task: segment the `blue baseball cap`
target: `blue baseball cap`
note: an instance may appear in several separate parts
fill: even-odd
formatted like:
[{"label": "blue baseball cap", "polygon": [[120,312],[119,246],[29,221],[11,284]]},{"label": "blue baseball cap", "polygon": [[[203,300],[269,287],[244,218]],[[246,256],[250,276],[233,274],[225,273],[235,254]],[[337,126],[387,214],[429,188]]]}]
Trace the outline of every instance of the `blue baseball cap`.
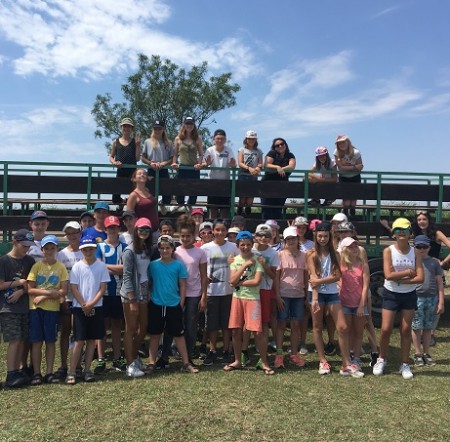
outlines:
[{"label": "blue baseball cap", "polygon": [[236,237],[236,241],[242,240],[246,239],[253,240],[253,236],[251,232],[245,230],[240,232],[239,232]]},{"label": "blue baseball cap", "polygon": [[97,202],[94,207],[94,213],[96,210],[103,209],[109,212],[109,206],[106,202],[102,201],[98,202]]},{"label": "blue baseball cap", "polygon": [[30,220],[41,219],[48,219],[48,215],[44,211],[40,210],[33,212],[30,218]]},{"label": "blue baseball cap", "polygon": [[86,236],[81,238],[79,248],[80,249],[91,247],[95,248],[97,247],[97,243],[94,237],[90,236]]},{"label": "blue baseball cap", "polygon": [[59,244],[59,242],[56,236],[54,235],[46,235],[41,241],[41,247],[43,247],[47,244],[51,243],[56,245],[57,247]]},{"label": "blue baseball cap", "polygon": [[425,245],[429,247],[430,245],[430,239],[425,235],[419,235],[415,237],[414,241],[414,245]]}]

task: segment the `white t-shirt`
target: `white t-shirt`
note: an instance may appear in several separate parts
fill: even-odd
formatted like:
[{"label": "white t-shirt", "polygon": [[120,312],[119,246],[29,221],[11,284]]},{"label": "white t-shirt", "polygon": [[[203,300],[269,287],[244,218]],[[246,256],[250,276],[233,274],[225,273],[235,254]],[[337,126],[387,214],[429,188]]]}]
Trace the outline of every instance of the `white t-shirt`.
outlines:
[{"label": "white t-shirt", "polygon": [[207,257],[205,251],[197,247],[186,249],[180,245],[176,250],[174,255],[176,259],[184,263],[187,269],[188,273],[186,293],[186,297],[197,297],[201,296],[201,279],[199,269],[200,264],[205,264],[207,261]]},{"label": "white t-shirt", "polygon": [[123,232],[123,233],[119,235],[119,241],[128,244],[126,245],[130,245],[133,241],[133,235],[128,232]]},{"label": "white t-shirt", "polygon": [[[92,301],[94,299],[100,288],[101,283],[108,283],[110,280],[110,276],[106,264],[101,261],[97,260],[93,264],[88,265],[83,261],[79,261],[74,265],[70,274],[70,284],[76,284],[81,295],[86,302]],[[73,302],[73,307],[82,307],[74,297]],[[103,299],[101,298],[94,307],[99,307],[103,305]]]},{"label": "white t-shirt", "polygon": [[228,262],[229,255],[236,256],[239,254],[239,250],[234,243],[226,242],[220,246],[213,241],[202,246],[201,249],[205,251],[207,258],[207,272],[209,283],[207,293],[208,296],[218,296],[231,295],[233,292],[233,287],[229,284],[230,274],[230,266]]},{"label": "white t-shirt", "polygon": [[[357,161],[361,158],[361,155],[358,149],[354,148],[354,153],[351,159],[348,154],[346,154],[341,158],[350,165],[356,165]],[[353,177],[359,175],[361,172],[358,170],[353,171],[355,172],[348,170],[350,171],[342,171],[345,175],[347,177]],[[335,159],[336,158],[338,158],[338,152],[337,147],[334,152]]]},{"label": "white t-shirt", "polygon": [[[208,162],[211,160],[210,166],[213,167],[227,168],[230,167],[230,162],[234,157],[233,151],[229,147],[225,146],[223,150],[220,152],[218,152],[215,145],[207,149],[204,156],[204,160]],[[229,170],[222,171],[220,170],[211,170],[209,173],[209,178],[212,179],[224,179],[222,180],[230,179],[230,175]]]},{"label": "white t-shirt", "polygon": [[[61,262],[66,268],[70,279],[70,274],[72,269],[76,262],[83,260],[83,255],[80,250],[76,251],[70,251],[67,247],[57,253],[57,260]],[[74,299],[71,290],[70,283],[67,291],[66,300],[70,302]]]},{"label": "white t-shirt", "polygon": [[[274,267],[276,269],[279,265],[280,262],[278,253],[270,245],[266,250],[262,251],[254,249],[251,250],[257,256],[263,256],[267,265],[268,263],[270,267]],[[259,289],[270,290],[273,284],[273,280],[264,272],[260,285]]]}]

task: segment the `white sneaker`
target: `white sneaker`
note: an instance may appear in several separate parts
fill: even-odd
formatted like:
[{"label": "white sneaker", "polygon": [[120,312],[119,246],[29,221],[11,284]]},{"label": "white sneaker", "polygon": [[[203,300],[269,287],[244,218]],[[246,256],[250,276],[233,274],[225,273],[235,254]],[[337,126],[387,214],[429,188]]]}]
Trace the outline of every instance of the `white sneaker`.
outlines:
[{"label": "white sneaker", "polygon": [[305,345],[301,345],[299,352],[300,355],[304,356],[308,354],[309,352]]},{"label": "white sneaker", "polygon": [[345,376],[350,376],[354,378],[360,378],[364,377],[364,373],[360,370],[359,366],[358,366],[354,364],[351,364],[346,366],[342,366],[340,370],[340,375]]},{"label": "white sneaker", "polygon": [[319,369],[318,371],[320,375],[326,375],[331,373],[331,367],[329,363],[327,362],[321,362],[319,365]]},{"label": "white sneaker", "polygon": [[384,359],[379,357],[378,359],[377,357],[377,361],[373,367],[373,374],[376,376],[380,376],[384,374],[384,371],[386,363]]},{"label": "white sneaker", "polygon": [[140,357],[136,358],[133,362],[136,367],[140,370],[143,371],[145,367],[145,366],[140,358],[138,358]]},{"label": "white sneaker", "polygon": [[403,363],[400,365],[399,372],[402,375],[403,379],[408,380],[412,379],[414,375],[413,374],[411,371],[410,366],[410,365],[406,363]]},{"label": "white sneaker", "polygon": [[135,361],[134,361],[127,367],[126,371],[126,375],[129,377],[134,377],[132,378],[144,376],[145,373],[136,366]]}]

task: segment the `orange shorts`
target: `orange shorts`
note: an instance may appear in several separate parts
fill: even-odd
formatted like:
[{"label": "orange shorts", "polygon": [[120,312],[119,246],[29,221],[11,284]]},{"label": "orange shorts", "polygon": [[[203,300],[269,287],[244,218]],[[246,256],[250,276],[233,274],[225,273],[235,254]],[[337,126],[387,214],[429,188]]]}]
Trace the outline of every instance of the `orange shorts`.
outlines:
[{"label": "orange shorts", "polygon": [[262,315],[262,324],[266,324],[270,322],[271,310],[271,303],[272,295],[275,291],[271,289],[270,290],[264,289],[260,289],[260,298]]},{"label": "orange shorts", "polygon": [[262,332],[261,304],[259,300],[240,299],[233,296],[231,306],[229,325],[229,328],[243,328],[245,322],[245,328],[249,331]]}]

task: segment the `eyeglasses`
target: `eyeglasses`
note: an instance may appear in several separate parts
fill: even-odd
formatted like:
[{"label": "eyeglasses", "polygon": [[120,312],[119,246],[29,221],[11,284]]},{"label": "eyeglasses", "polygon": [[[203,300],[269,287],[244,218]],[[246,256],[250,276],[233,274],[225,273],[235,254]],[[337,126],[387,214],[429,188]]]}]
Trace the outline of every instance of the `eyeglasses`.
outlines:
[{"label": "eyeglasses", "polygon": [[408,228],[396,228],[391,231],[395,234],[400,233],[410,233],[410,229]]},{"label": "eyeglasses", "polygon": [[425,245],[415,245],[414,247],[419,250],[424,250],[429,248],[429,246]]},{"label": "eyeglasses", "polygon": [[150,233],[151,231],[151,229],[147,227],[141,227],[143,228],[138,228],[138,232],[143,233]]},{"label": "eyeglasses", "polygon": [[274,148],[277,148],[285,146],[285,143],[283,142],[278,143],[280,144],[274,144]]}]

